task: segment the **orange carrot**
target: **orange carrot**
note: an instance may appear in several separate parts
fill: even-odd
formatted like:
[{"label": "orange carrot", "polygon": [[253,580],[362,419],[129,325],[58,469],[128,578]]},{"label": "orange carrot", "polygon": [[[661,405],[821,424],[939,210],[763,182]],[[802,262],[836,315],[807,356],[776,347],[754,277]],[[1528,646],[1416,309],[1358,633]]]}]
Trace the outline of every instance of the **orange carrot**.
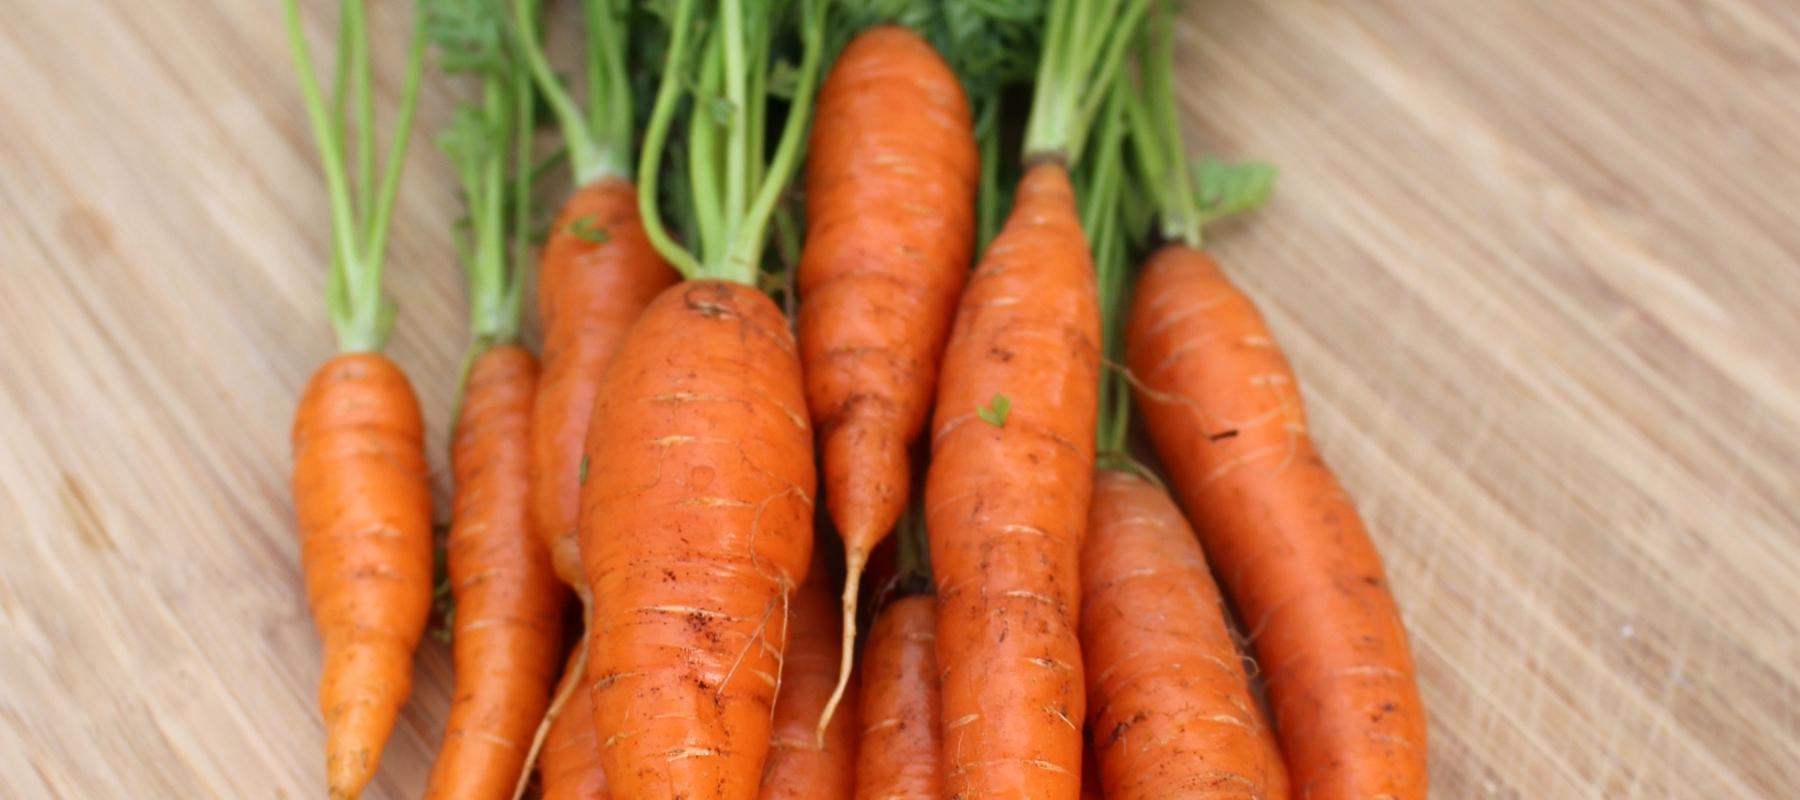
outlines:
[{"label": "orange carrot", "polygon": [[1081,636],[1089,686],[1090,717],[1104,795],[1117,800],[1182,796],[1284,800],[1288,792],[1280,756],[1250,690],[1244,668],[1225,621],[1222,602],[1194,536],[1172,500],[1161,489],[1132,474],[1105,469],[1097,474],[1087,539],[1083,543]]},{"label": "orange carrot", "polygon": [[944,786],[940,744],[939,685],[935,654],[936,598],[929,595],[915,595],[894,601],[878,615],[870,631],[862,668],[861,736],[857,746],[856,797],[860,800],[939,800]]},{"label": "orange carrot", "polygon": [[939,600],[936,642],[942,685],[942,742],[947,796],[954,798],[1022,798],[1072,800],[1080,795],[1085,693],[1077,626],[1079,613],[1079,547],[1086,525],[1095,459],[1101,326],[1094,265],[1077,211],[1069,173],[1142,19],[1148,0],[1113,4],[1052,0],[1024,143],[1024,170],[1010,214],[965,287],[942,363],[925,497],[931,566]]},{"label": "orange carrot", "polygon": [[782,661],[780,688],[774,711],[773,729],[759,797],[763,800],[846,800],[852,796],[856,753],[855,714],[847,713],[833,717],[820,742],[817,727],[823,708],[832,695],[841,644],[838,614],[833,602],[830,573],[816,556],[808,578],[792,596],[788,645]]},{"label": "orange carrot", "polygon": [[1128,357],[1149,431],[1209,554],[1250,627],[1296,794],[1309,798],[1423,798],[1426,794],[1426,729],[1405,634],[1382,564],[1351,501],[1310,440],[1295,375],[1250,299],[1230,284],[1204,251],[1173,244],[1154,254],[1140,280],[1127,334]]},{"label": "orange carrot", "polygon": [[857,596],[869,553],[898,522],[909,493],[909,447],[923,429],[936,381],[936,369],[971,258],[978,159],[969,106],[957,78],[927,41],[904,28],[883,25],[861,32],[842,51],[821,87],[807,164],[807,239],[800,264],[798,331],[810,410],[818,426],[827,507],[845,545],[846,577],[842,599],[842,658],[834,691],[817,724],[824,729],[848,685],[856,635]]},{"label": "orange carrot", "polygon": [[1419,800],[1427,793],[1426,725],[1405,633],[1379,556],[1354,506],[1311,442],[1296,377],[1251,300],[1229,282],[1202,248],[1202,229],[1207,221],[1260,206],[1273,183],[1273,168],[1259,164],[1187,163],[1173,82],[1173,13],[1165,13],[1154,24],[1139,72],[1143,89],[1130,105],[1137,163],[1168,243],[1150,258],[1137,287],[1125,333],[1126,355],[1148,432],[1172,478],[1171,484],[1247,625],[1265,682],[1294,793],[1303,798]]},{"label": "orange carrot", "polygon": [[401,369],[378,353],[391,326],[395,308],[382,292],[382,261],[425,59],[422,26],[414,26],[393,137],[377,184],[371,75],[367,59],[346,57],[368,48],[366,14],[361,0],[344,0],[340,9],[342,84],[360,105],[355,182],[346,157],[352,128],[330,110],[313,67],[296,0],[284,1],[284,22],[307,114],[318,149],[331,213],[330,264],[326,298],[340,353],[317,369],[305,388],[293,418],[293,493],[299,524],[308,603],[323,643],[324,665],[318,694],[325,727],[326,792],[335,800],[356,799],[372,779],[411,682],[411,658],[428,620],[432,591],[431,503],[417,398]]},{"label": "orange carrot", "polygon": [[431,595],[431,504],[417,399],[403,373],[389,360],[374,353],[349,353],[329,360],[310,379],[294,418],[294,498],[299,515],[308,601],[324,644],[325,665],[319,694],[327,731],[327,780],[334,797],[356,797],[372,777],[383,746],[411,686],[411,656],[426,625]]},{"label": "orange carrot", "polygon": [[785,644],[789,594],[808,572],[814,483],[811,441],[792,336],[774,303],[748,286],[722,281],[689,281],[659,296],[634,325],[604,379],[594,417],[608,422],[590,427],[587,454],[591,467],[582,494],[581,550],[597,607],[589,639],[592,698],[606,772],[615,792],[624,797],[754,797],[760,780]]},{"label": "orange carrot", "polygon": [[547,551],[531,533],[528,518],[528,431],[536,368],[535,358],[518,346],[490,348],[471,364],[451,452],[456,485],[454,517],[448,541],[448,563],[455,602],[454,646],[455,686],[445,741],[427,785],[427,798],[509,798],[518,778],[529,742],[546,709],[561,641],[562,587],[556,581]]},{"label": "orange carrot", "polygon": [[[540,759],[541,800],[607,800],[611,797],[600,759],[600,751],[595,732],[592,707],[585,697],[578,697],[576,702],[568,703],[551,724]],[[559,696],[567,691],[567,686],[585,681],[585,676],[580,670],[576,651],[571,653],[558,689]]]},{"label": "orange carrot", "polygon": [[551,228],[538,265],[538,300],[543,336],[543,373],[532,417],[532,507],[536,530],[552,554],[557,575],[580,592],[585,592],[576,527],[579,498],[582,450],[602,374],[632,322],[655,295],[673,283],[677,277],[650,245],[639,219],[635,186],[622,180],[605,179],[583,186],[566,201]]},{"label": "orange carrot", "polygon": [[932,566],[940,602],[936,643],[943,684],[943,741],[948,796],[1073,797],[1078,795],[1084,706],[1082,668],[1076,626],[1079,604],[1078,552],[1092,486],[1100,327],[1091,261],[1076,213],[1072,188],[1064,168],[1048,162],[1031,168],[1020,183],[1010,217],[968,283],[943,364],[926,498]]},{"label": "orange carrot", "polygon": [[[697,0],[678,0],[669,19],[671,37],[640,160],[640,213],[653,246],[687,278],[654,299],[627,334],[603,377],[583,456],[589,466],[580,500],[580,550],[595,611],[588,636],[590,693],[606,776],[618,796],[693,800],[754,799],[761,781],[786,644],[790,597],[810,567],[816,474],[796,342],[779,308],[756,288],[767,227],[782,188],[792,176],[808,120],[824,35],[821,3],[800,6],[804,55],[774,154],[763,164],[768,102],[749,73],[769,69],[775,25],[746,23],[740,2],[717,4],[717,15],[695,20]],[[717,86],[734,111],[722,118],[696,106],[687,129],[693,145],[717,154],[717,169],[695,169],[690,177],[699,255],[673,243],[656,204],[658,168],[679,99],[695,86]],[[704,53],[688,53],[693,39],[701,39]]]}]

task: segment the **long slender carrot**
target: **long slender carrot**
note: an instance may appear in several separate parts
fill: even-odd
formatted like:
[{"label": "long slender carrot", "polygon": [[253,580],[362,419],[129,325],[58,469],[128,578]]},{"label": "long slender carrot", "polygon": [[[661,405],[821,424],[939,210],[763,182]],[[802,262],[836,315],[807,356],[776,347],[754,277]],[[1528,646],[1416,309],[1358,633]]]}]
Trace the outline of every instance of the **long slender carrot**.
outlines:
[{"label": "long slender carrot", "polygon": [[1066,166],[1073,164],[1094,113],[1088,110],[1108,87],[1144,9],[1141,1],[1118,8],[1090,0],[1056,0],[1051,7],[1045,50],[1025,140],[1027,168],[1007,220],[967,284],[943,360],[926,489],[926,519],[939,605],[937,652],[942,675],[942,723],[947,797],[1075,798],[1079,795],[1085,706],[1082,662],[1076,631],[1079,603],[1078,556],[1092,487],[1101,333],[1093,267]]},{"label": "long slender carrot", "polygon": [[832,696],[841,646],[839,620],[830,584],[831,575],[816,556],[808,578],[792,596],[789,622],[790,633],[782,664],[780,691],[776,699],[772,733],[759,796],[762,800],[847,800],[852,796],[856,759],[855,694],[850,693],[850,712],[833,716],[820,741],[817,725],[824,707]]},{"label": "long slender carrot", "polygon": [[860,32],[844,49],[823,82],[807,160],[807,239],[800,264],[798,331],[810,410],[818,428],[827,508],[845,544],[846,576],[842,599],[842,659],[834,691],[817,724],[826,727],[849,682],[856,636],[857,596],[869,554],[898,522],[909,495],[909,447],[923,430],[936,381],[936,369],[971,258],[974,232],[974,196],[979,166],[969,106],[958,79],[928,42],[906,29],[889,25]]},{"label": "long slender carrot", "polygon": [[448,541],[448,562],[455,601],[454,647],[455,685],[446,736],[426,789],[426,798],[508,798],[514,789],[532,735],[548,705],[561,643],[561,610],[566,590],[556,581],[547,552],[531,532],[528,520],[528,431],[536,368],[535,359],[520,346],[497,346],[476,357],[469,371],[451,455],[456,484],[454,519]]},{"label": "long slender carrot", "polygon": [[529,224],[533,173],[534,97],[530,77],[508,37],[479,35],[483,31],[502,32],[509,21],[499,4],[427,3],[424,8],[443,71],[474,76],[479,90],[457,112],[439,140],[461,180],[467,211],[463,255],[472,339],[451,452],[456,491],[447,554],[454,610],[455,685],[447,732],[427,785],[427,799],[502,800],[511,796],[525,769],[528,748],[548,706],[560,651],[562,613],[567,591],[556,579],[548,550],[533,532],[530,520],[530,427],[538,376],[538,361],[519,344],[523,274],[529,261]]},{"label": "long slender carrot", "polygon": [[632,140],[631,96],[622,54],[627,40],[614,3],[589,3],[587,56],[589,100],[586,117],[551,72],[538,44],[533,0],[513,0],[520,50],[559,121],[577,183],[550,226],[538,265],[537,298],[543,337],[543,369],[532,419],[532,509],[535,528],[551,552],[558,576],[580,593],[585,593],[577,535],[582,450],[602,373],[632,322],[650,301],[678,278],[650,244],[642,229],[628,155]]},{"label": "long slender carrot", "polygon": [[1191,530],[1171,499],[1159,488],[1132,474],[1104,469],[1098,473],[1088,535],[1082,553],[1082,642],[1089,683],[1090,718],[1105,796],[1117,800],[1179,796],[1286,800],[1285,768],[1250,690],[1244,668],[1225,622],[1222,603]]},{"label": "long slender carrot", "polygon": [[943,794],[939,684],[935,655],[936,599],[929,595],[914,595],[891,602],[876,618],[868,637],[862,667],[860,737],[858,744],[855,797],[859,800],[938,800]]},{"label": "long slender carrot", "polygon": [[431,599],[431,508],[417,399],[402,370],[378,353],[390,326],[394,307],[381,293],[382,258],[418,92],[425,46],[417,26],[408,51],[408,68],[380,183],[376,183],[372,90],[365,9],[359,0],[345,0],[341,6],[343,40],[338,42],[348,87],[361,109],[354,185],[346,156],[350,129],[326,101],[315,73],[295,0],[286,0],[283,14],[308,116],[318,148],[331,211],[331,245],[327,300],[341,353],[315,371],[302,395],[293,421],[294,489],[308,602],[323,643],[324,666],[318,695],[326,729],[326,785],[331,798],[356,798],[373,777],[396,717],[410,690],[412,653],[426,625]]},{"label": "long slender carrot", "polygon": [[[611,796],[600,758],[600,750],[595,731],[592,705],[584,701],[569,703],[551,724],[539,763],[539,773],[541,781],[541,800],[608,800]],[[585,682],[585,674],[577,660],[577,651],[571,653],[558,689],[559,694],[567,687]]]},{"label": "long slender carrot", "polygon": [[1091,487],[1100,334],[1092,270],[1066,172],[1057,165],[1032,167],[1018,188],[1013,212],[968,284],[943,366],[926,500],[932,564],[940,600],[937,642],[943,685],[943,743],[950,796],[1074,797],[1079,787],[1081,721],[1084,715],[1082,669],[1076,632],[1079,580],[1077,558]]},{"label": "long slender carrot", "polygon": [[[605,770],[615,793],[623,797],[754,798],[759,788],[786,641],[789,596],[809,570],[816,479],[797,346],[778,307],[755,288],[767,222],[798,158],[822,51],[822,9],[814,2],[801,3],[805,56],[774,157],[762,165],[768,71],[774,34],[769,18],[747,13],[742,0],[724,0],[709,19],[704,53],[690,60],[688,41],[696,37],[695,0],[679,0],[672,15],[668,58],[644,142],[640,202],[650,240],[688,279],[658,295],[630,330],[604,376],[584,451],[589,470],[581,491],[580,548],[595,610],[589,635],[591,695]],[[692,143],[720,158],[692,176],[702,258],[672,243],[654,204],[657,170],[678,100],[693,85],[713,91],[733,112],[721,117],[696,109],[688,127]]]},{"label": "long slender carrot", "polygon": [[1231,284],[1201,248],[1201,226],[1214,217],[1252,207],[1266,195],[1272,172],[1266,168],[1208,165],[1195,182],[1188,172],[1173,96],[1171,26],[1164,20],[1147,64],[1145,102],[1134,104],[1140,166],[1157,200],[1165,236],[1174,241],[1151,257],[1137,288],[1126,335],[1127,357],[1151,438],[1169,471],[1174,489],[1247,624],[1262,668],[1294,794],[1320,800],[1379,797],[1413,800],[1427,796],[1426,722],[1402,623],[1378,554],[1354,506],[1312,444],[1295,375],[1251,300]]},{"label": "long slender carrot", "polygon": [[1378,555],[1355,508],[1311,442],[1295,376],[1254,306],[1202,251],[1172,244],[1153,256],[1141,279],[1129,329],[1129,364],[1142,388],[1138,395],[1149,431],[1195,526],[1250,627],[1297,794],[1310,798],[1425,797],[1425,722],[1404,630]]}]

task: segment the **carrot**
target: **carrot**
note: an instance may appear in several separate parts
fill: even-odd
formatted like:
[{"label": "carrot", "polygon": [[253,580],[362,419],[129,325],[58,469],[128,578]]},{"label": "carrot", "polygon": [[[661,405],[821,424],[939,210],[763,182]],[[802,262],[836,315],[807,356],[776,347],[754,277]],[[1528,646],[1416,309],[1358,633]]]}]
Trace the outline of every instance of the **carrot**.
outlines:
[{"label": "carrot", "polygon": [[830,585],[830,574],[816,555],[807,580],[792,596],[789,624],[791,632],[782,662],[781,685],[774,709],[773,730],[759,797],[763,800],[846,800],[852,796],[856,761],[855,714],[847,713],[833,717],[821,744],[816,727],[822,711],[832,694],[841,644],[838,619]]},{"label": "carrot", "polygon": [[817,723],[822,733],[848,687],[856,636],[857,596],[869,554],[898,522],[909,495],[909,447],[923,429],[936,381],[936,369],[971,256],[978,161],[969,106],[956,76],[926,41],[902,27],[874,26],[856,36],[840,54],[820,90],[807,165],[807,240],[800,263],[798,331],[810,410],[818,427],[826,504],[845,545],[846,577],[842,598],[842,658],[834,690]]},{"label": "carrot", "polygon": [[943,776],[941,752],[939,686],[935,656],[936,600],[931,595],[914,595],[891,602],[877,617],[869,634],[862,670],[861,734],[858,744],[855,797],[861,800],[935,800],[942,796]]},{"label": "carrot", "polygon": [[[604,375],[584,451],[589,470],[581,492],[580,549],[595,610],[589,634],[591,699],[606,773],[615,793],[623,797],[754,798],[759,788],[782,667],[790,594],[804,579],[810,562],[815,474],[797,346],[778,307],[754,288],[768,220],[799,155],[820,57],[823,15],[815,2],[802,3],[806,53],[774,157],[761,165],[766,102],[766,80],[774,34],[768,17],[746,14],[740,0],[720,3],[699,57],[690,59],[696,0],[680,0],[674,8],[665,69],[644,142],[640,207],[651,242],[687,279],[658,295],[633,325]],[[713,91],[733,112],[720,116],[701,106],[688,120],[691,141],[719,156],[717,168],[694,171],[692,195],[701,256],[673,244],[655,206],[657,170],[678,102],[691,85]]]},{"label": "carrot", "polygon": [[341,6],[340,75],[360,108],[354,189],[346,159],[348,127],[321,90],[305,40],[297,1],[285,0],[285,25],[327,187],[332,232],[327,298],[340,353],[315,371],[303,392],[293,421],[293,484],[308,602],[324,646],[319,698],[326,732],[326,784],[332,798],[356,798],[371,780],[399,710],[410,691],[411,657],[427,623],[432,594],[431,507],[418,401],[402,370],[378,353],[390,327],[394,308],[381,292],[382,257],[418,91],[424,48],[417,26],[409,46],[407,73],[380,184],[376,185],[372,90],[365,9],[360,1],[346,0]]},{"label": "carrot", "polygon": [[515,344],[489,348],[471,364],[451,455],[456,483],[454,520],[448,540],[448,562],[455,601],[454,649],[455,685],[446,735],[426,789],[427,798],[507,798],[515,787],[531,737],[548,704],[560,646],[563,587],[556,581],[547,552],[531,533],[528,521],[528,424],[536,372],[535,358]]},{"label": "carrot", "polygon": [[[551,723],[539,764],[542,793],[541,800],[607,800],[611,797],[604,770],[601,765],[599,744],[596,737],[591,703],[573,702]],[[578,651],[571,653],[557,692],[563,693],[562,686],[572,686],[584,682],[584,672],[578,662]]]},{"label": "carrot", "polygon": [[1205,252],[1173,244],[1156,253],[1144,271],[1130,323],[1128,364],[1143,387],[1138,394],[1151,438],[1169,469],[1174,485],[1251,629],[1296,791],[1312,798],[1368,797],[1421,798],[1425,796],[1425,721],[1403,627],[1379,557],[1350,500],[1309,438],[1295,376],[1251,301],[1228,282]]},{"label": "carrot", "polygon": [[432,2],[422,7],[444,72],[472,74],[479,90],[454,116],[439,140],[461,180],[467,211],[463,260],[468,281],[471,339],[451,453],[456,489],[447,556],[453,599],[455,685],[447,732],[427,785],[426,798],[508,798],[519,781],[533,734],[545,714],[556,673],[566,590],[556,579],[548,550],[532,531],[530,520],[530,426],[538,375],[537,359],[518,345],[523,272],[529,260],[529,222],[533,171],[534,98],[529,75],[517,62],[517,51],[506,37],[480,35],[504,30],[508,21],[501,5]]},{"label": "carrot", "polygon": [[1139,161],[1172,243],[1155,253],[1142,274],[1128,322],[1125,347],[1148,431],[1210,558],[1251,630],[1295,794],[1308,798],[1424,798],[1427,792],[1426,725],[1405,632],[1378,553],[1350,499],[1311,442],[1296,378],[1252,301],[1228,281],[1201,246],[1200,228],[1212,218],[1255,206],[1266,195],[1273,172],[1265,167],[1203,166],[1197,191],[1186,164],[1170,82],[1171,36],[1165,23],[1147,70],[1146,101],[1134,104],[1136,117],[1156,123],[1137,125]]},{"label": "carrot", "polygon": [[1092,486],[1101,334],[1093,265],[1078,216],[1068,173],[1092,116],[1082,110],[1095,98],[1089,86],[1108,87],[1144,6],[1136,1],[1122,10],[1083,0],[1056,0],[1051,7],[1046,49],[1025,139],[1027,168],[1004,227],[989,247],[964,291],[942,365],[926,491],[926,519],[939,604],[937,654],[942,676],[942,722],[947,796],[1073,798],[1079,796],[1084,700],[1081,655],[1076,635],[1079,600],[1078,558]]},{"label": "carrot", "polygon": [[1222,603],[1192,532],[1174,504],[1160,488],[1132,474],[1104,469],[1097,475],[1094,501],[1082,557],[1082,642],[1089,683],[1090,718],[1105,796],[1118,800],[1179,795],[1268,799],[1286,798],[1285,770],[1250,690],[1242,663],[1225,622]]},{"label": "carrot", "polygon": [[632,322],[650,301],[677,278],[644,236],[627,156],[632,139],[630,93],[622,73],[623,21],[601,4],[587,4],[598,12],[588,18],[590,71],[605,77],[590,81],[589,117],[583,117],[540,51],[529,0],[514,0],[516,30],[522,31],[520,49],[559,120],[578,184],[551,224],[538,264],[537,298],[543,339],[543,370],[532,418],[532,512],[536,531],[550,549],[558,576],[581,594],[585,592],[576,530],[582,450],[602,373]]}]

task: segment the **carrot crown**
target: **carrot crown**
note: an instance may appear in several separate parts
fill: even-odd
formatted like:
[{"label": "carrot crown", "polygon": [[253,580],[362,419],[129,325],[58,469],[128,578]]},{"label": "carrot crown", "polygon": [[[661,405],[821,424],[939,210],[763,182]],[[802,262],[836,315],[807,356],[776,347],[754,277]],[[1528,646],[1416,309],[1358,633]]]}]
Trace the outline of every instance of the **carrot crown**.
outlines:
[{"label": "carrot crown", "polygon": [[1276,173],[1274,167],[1264,162],[1229,163],[1206,159],[1189,164],[1182,139],[1179,113],[1172,82],[1174,13],[1166,6],[1153,16],[1139,60],[1139,90],[1131,93],[1127,107],[1134,160],[1160,219],[1160,233],[1164,239],[1200,248],[1202,228],[1212,221],[1260,207],[1270,194]]},{"label": "carrot crown", "polygon": [[[688,278],[717,278],[755,285],[768,225],[782,191],[797,166],[820,68],[825,19],[824,0],[718,0],[710,18],[697,20],[696,0],[677,0],[671,19],[671,35],[663,74],[641,150],[640,210],[649,239],[664,258]],[[672,240],[657,208],[658,170],[682,96],[691,94],[687,108],[687,200],[691,205],[698,255]],[[804,55],[799,69],[784,75],[772,74],[771,57],[776,36],[788,14],[797,14]],[[764,162],[768,96],[789,89],[790,103],[773,155]]]},{"label": "carrot crown", "polygon": [[528,237],[533,168],[531,143],[535,117],[531,73],[522,54],[521,38],[508,35],[509,21],[502,4],[462,0],[427,0],[423,25],[438,50],[440,68],[447,73],[472,75],[479,80],[479,92],[455,109],[452,120],[436,141],[455,167],[463,192],[467,213],[452,232],[468,283],[473,355],[493,345],[515,342],[519,336],[523,265],[529,260]]},{"label": "carrot crown", "polygon": [[[391,328],[395,307],[381,290],[383,259],[400,175],[415,110],[423,58],[423,32],[415,25],[409,48],[408,67],[379,185],[376,180],[376,131],[365,7],[361,0],[342,0],[340,12],[334,82],[329,103],[322,91],[303,32],[297,0],[284,0],[285,21],[302,95],[317,146],[328,193],[331,224],[330,266],[326,298],[341,351],[379,351]],[[353,98],[356,111],[354,132],[350,123],[349,107]],[[351,175],[346,153],[353,150],[355,172]]]},{"label": "carrot crown", "polygon": [[[518,49],[538,90],[556,118],[563,134],[575,182],[584,184],[607,178],[629,179],[632,171],[630,157],[633,140],[633,108],[630,78],[626,67],[628,2],[621,0],[582,0],[586,39],[584,68],[587,97],[586,116],[554,72],[542,48],[536,0],[513,0],[513,28]],[[488,5],[481,0],[460,0],[455,6]]]},{"label": "carrot crown", "polygon": [[1086,135],[1105,101],[1125,55],[1146,14],[1152,0],[1051,0],[1045,39],[1024,139],[1024,161],[1049,160],[1072,166],[1081,153]]}]

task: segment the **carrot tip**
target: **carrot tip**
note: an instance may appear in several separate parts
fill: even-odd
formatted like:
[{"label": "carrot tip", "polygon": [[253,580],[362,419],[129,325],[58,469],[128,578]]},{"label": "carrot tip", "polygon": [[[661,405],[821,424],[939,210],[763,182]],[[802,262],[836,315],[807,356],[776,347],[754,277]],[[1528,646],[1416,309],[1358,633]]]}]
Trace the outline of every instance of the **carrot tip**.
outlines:
[{"label": "carrot tip", "polygon": [[825,746],[826,731],[845,694],[854,662],[854,647],[857,630],[857,615],[860,581],[866,567],[867,553],[859,548],[849,548],[846,552],[846,575],[842,603],[843,617],[839,675],[832,694],[823,709],[816,730],[816,746],[822,750]]}]

